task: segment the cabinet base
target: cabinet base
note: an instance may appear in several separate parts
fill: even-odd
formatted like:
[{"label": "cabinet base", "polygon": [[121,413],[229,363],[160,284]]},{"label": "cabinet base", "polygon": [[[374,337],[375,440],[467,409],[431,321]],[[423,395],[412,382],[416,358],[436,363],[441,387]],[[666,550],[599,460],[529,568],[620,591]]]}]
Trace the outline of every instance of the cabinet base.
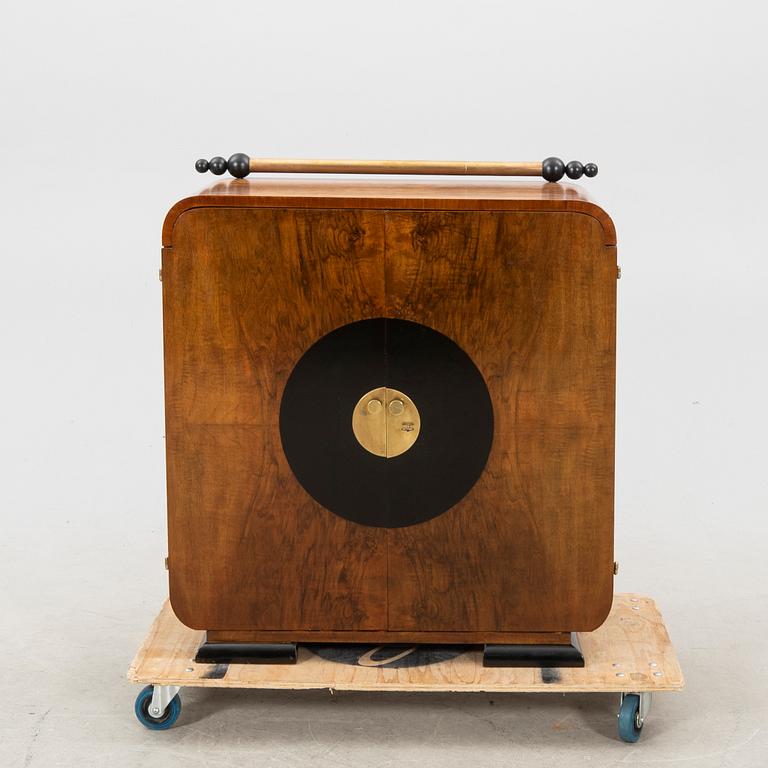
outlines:
[{"label": "cabinet base", "polygon": [[483,667],[533,667],[546,668],[569,667],[585,667],[585,662],[576,633],[571,633],[570,643],[564,644],[485,644],[483,655]]},{"label": "cabinet base", "polygon": [[[482,661],[484,667],[528,667],[537,668],[584,667],[584,658],[575,633],[571,633],[569,643],[543,643],[489,644],[484,645]],[[298,655],[298,643],[232,642],[212,641],[207,637],[199,647],[194,659],[195,663],[218,664],[296,664]],[[339,649],[349,644],[339,643]]]},{"label": "cabinet base", "polygon": [[199,647],[194,659],[195,663],[232,664],[295,664],[297,660],[297,645],[293,643],[242,643],[210,642],[206,640]]}]

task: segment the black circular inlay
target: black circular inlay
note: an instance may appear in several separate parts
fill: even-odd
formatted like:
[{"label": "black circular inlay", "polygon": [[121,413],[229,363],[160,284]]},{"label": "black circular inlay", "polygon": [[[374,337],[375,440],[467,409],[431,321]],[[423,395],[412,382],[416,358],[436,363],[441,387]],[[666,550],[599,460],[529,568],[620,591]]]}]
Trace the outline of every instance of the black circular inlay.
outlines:
[{"label": "black circular inlay", "polygon": [[[450,338],[421,324],[403,320],[379,318],[357,322],[338,328],[315,342],[300,359],[288,378],[280,406],[280,433],[285,456],[299,482],[314,499],[335,514],[359,524],[382,527],[402,527],[425,522],[450,509],[468,493],[485,468],[493,437],[493,408],[483,377],[467,354]],[[357,401],[367,392],[382,385],[400,390],[413,399],[421,418],[421,431],[413,447],[393,459],[377,456],[364,449],[353,435],[352,414]]]}]

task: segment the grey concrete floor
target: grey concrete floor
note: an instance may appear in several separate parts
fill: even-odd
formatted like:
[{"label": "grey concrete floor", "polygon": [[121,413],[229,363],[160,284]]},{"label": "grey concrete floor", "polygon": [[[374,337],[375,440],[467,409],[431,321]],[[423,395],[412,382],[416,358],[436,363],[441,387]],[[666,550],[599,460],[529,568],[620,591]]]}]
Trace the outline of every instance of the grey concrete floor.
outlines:
[{"label": "grey concrete floor", "polygon": [[[706,559],[689,565],[684,580],[663,578],[662,561],[669,557],[669,571],[677,567],[670,553],[659,552],[649,535],[644,546],[655,555],[644,564],[640,558],[618,581],[618,589],[637,588],[655,594],[664,612],[687,676],[687,691],[658,695],[640,743],[631,746],[616,740],[616,695],[519,695],[397,694],[184,690],[183,709],[178,725],[168,732],[147,732],[134,718],[132,707],[138,688],[125,681],[125,671],[164,596],[164,532],[160,526],[143,527],[127,517],[42,524],[24,520],[2,544],[4,644],[0,763],[5,768],[49,768],[53,766],[137,766],[149,764],[204,766],[469,766],[564,766],[677,763],[705,768],[765,765],[768,761],[765,641],[765,583],[753,580],[764,567],[757,556],[742,558],[737,588],[728,590]],[[696,593],[683,588],[692,581],[701,583]]]}]

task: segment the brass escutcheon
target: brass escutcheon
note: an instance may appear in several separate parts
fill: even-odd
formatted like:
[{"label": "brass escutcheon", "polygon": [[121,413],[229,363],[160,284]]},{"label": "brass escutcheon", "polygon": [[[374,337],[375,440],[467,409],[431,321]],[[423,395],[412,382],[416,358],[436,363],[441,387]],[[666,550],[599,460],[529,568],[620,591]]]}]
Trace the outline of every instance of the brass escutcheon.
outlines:
[{"label": "brass escutcheon", "polygon": [[368,392],[362,396],[355,406],[352,417],[352,426],[354,434],[361,446],[372,454],[386,458],[392,458],[408,451],[417,440],[420,430],[420,416],[414,403],[406,394],[392,388],[380,387]]}]

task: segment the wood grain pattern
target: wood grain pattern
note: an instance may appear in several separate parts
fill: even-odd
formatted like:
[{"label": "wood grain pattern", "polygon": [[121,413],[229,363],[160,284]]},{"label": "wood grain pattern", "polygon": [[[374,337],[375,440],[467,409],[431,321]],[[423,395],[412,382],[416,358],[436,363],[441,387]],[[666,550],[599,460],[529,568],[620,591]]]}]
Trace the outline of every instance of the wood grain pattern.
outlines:
[{"label": "wood grain pattern", "polygon": [[[344,633],[351,643],[391,632],[398,640],[457,635],[487,642],[513,642],[523,633],[559,633],[596,628],[610,609],[613,574],[613,445],[616,257],[611,219],[570,185],[401,183],[302,182],[230,181],[173,207],[164,226],[163,274],[170,593],[174,609],[184,624],[232,639],[238,632],[303,641]],[[487,468],[474,488],[457,506],[426,524],[402,529],[367,528],[344,520],[320,506],[300,487],[283,456],[278,427],[280,397],[287,377],[302,354],[321,336],[349,322],[374,317],[402,318],[424,324],[454,339],[472,358],[486,380],[493,401],[496,435]]]},{"label": "wood grain pattern", "polygon": [[[539,633],[523,632],[497,632],[481,631],[425,632],[382,630],[355,630],[349,631],[317,630],[311,632],[301,631],[301,642],[344,643],[349,642],[364,643],[481,644],[515,644],[571,645],[571,632],[543,632]],[[209,642],[274,643],[295,642],[297,633],[291,630],[273,631],[213,631],[209,630],[206,635]]]},{"label": "wood grain pattern", "polygon": [[197,195],[181,200],[168,211],[163,226],[162,242],[164,246],[172,245],[174,228],[179,217],[186,211],[202,207],[229,207],[359,209],[389,210],[406,209],[431,210],[491,210],[548,212],[553,211],[580,213],[597,219],[603,232],[603,244],[616,245],[615,227],[609,215],[593,201],[583,188],[573,184],[526,181],[481,181],[463,180],[459,183],[450,180],[410,181],[403,180],[317,179],[249,178],[226,180],[213,184]]},{"label": "wood grain pattern", "polygon": [[485,473],[471,493],[447,513],[418,526],[389,532],[389,627],[393,630],[450,628],[543,631],[595,629],[609,612],[613,583],[613,515],[615,319],[616,250],[602,245],[600,228],[594,219],[574,214],[405,212],[387,214],[386,315],[421,322],[455,340],[470,356],[484,375],[494,406],[494,443]]},{"label": "wood grain pattern", "polygon": [[166,603],[128,670],[128,679],[133,683],[209,687],[272,689],[322,689],[384,691],[541,692],[656,692],[681,690],[684,685],[683,675],[661,615],[653,600],[640,595],[620,594],[615,597],[609,618],[598,630],[580,635],[579,640],[585,659],[585,668],[559,668],[557,679],[534,668],[483,668],[481,651],[469,651],[451,660],[431,665],[406,668],[369,667],[341,664],[323,659],[300,647],[297,665],[229,665],[222,678],[207,677],[211,666],[192,662],[204,633],[183,627]]},{"label": "wood grain pattern", "polygon": [[381,217],[346,211],[337,213],[203,209],[187,212],[176,229],[174,248],[163,252],[170,597],[179,618],[194,628],[234,629],[379,629],[386,626],[386,532],[355,525],[325,511],[298,485],[282,453],[277,423],[280,392],[295,362],[313,341],[341,324],[383,313],[383,275],[376,265],[375,245],[383,238]]}]

